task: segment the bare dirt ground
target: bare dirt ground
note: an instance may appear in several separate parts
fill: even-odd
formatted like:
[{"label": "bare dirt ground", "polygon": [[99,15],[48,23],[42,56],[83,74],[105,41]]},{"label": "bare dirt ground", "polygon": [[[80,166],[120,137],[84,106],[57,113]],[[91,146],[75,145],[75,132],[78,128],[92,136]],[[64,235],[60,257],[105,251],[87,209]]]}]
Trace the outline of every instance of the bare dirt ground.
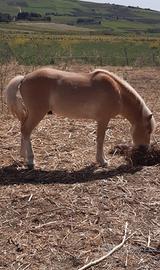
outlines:
[{"label": "bare dirt ground", "polygon": [[[20,136],[19,123],[4,109],[0,116],[0,240],[0,269],[9,270],[77,270],[85,264],[100,257],[120,243],[123,237],[125,223],[128,222],[128,230],[127,235],[131,236],[122,248],[104,261],[91,269],[104,269],[155,270],[160,269],[160,165],[155,163],[151,166],[139,166],[133,167],[128,165],[123,156],[108,154],[115,144],[123,143],[130,144],[129,123],[120,117],[112,120],[106,133],[105,151],[109,161],[109,168],[101,168],[94,164],[95,158],[95,132],[96,124],[91,121],[77,121],[59,118],[49,115],[45,117],[33,133],[32,139],[36,162],[36,169],[30,171],[23,168],[15,161],[19,160]],[[124,77],[143,97],[154,114],[157,124],[153,140],[159,144],[160,138],[160,70],[153,68],[115,68],[109,67],[108,69]],[[75,66],[68,68],[74,70],[89,70],[91,67]]]}]

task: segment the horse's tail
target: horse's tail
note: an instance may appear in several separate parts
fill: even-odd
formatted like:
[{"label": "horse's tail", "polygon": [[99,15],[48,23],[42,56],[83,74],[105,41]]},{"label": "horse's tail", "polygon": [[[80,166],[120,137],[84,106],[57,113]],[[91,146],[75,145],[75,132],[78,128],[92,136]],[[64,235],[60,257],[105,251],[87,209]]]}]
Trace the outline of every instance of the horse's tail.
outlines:
[{"label": "horse's tail", "polygon": [[8,107],[12,114],[19,119],[19,121],[23,122],[25,119],[27,115],[27,111],[24,104],[23,103],[21,98],[17,97],[17,93],[19,89],[24,78],[24,76],[20,75],[18,75],[12,79],[8,84],[5,90],[5,96]]}]

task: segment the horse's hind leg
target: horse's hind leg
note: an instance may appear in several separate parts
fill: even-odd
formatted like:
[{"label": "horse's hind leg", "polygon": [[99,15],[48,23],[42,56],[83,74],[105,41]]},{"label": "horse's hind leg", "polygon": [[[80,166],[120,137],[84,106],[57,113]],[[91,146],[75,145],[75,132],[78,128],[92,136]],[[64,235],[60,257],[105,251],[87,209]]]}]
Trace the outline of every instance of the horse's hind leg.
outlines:
[{"label": "horse's hind leg", "polygon": [[97,146],[96,161],[102,166],[107,165],[107,161],[105,159],[104,151],[103,149],[105,134],[106,129],[109,121],[105,122],[99,121],[97,124]]},{"label": "horse's hind leg", "polygon": [[24,159],[25,165],[26,163],[29,168],[33,168],[34,164],[34,156],[31,143],[30,136],[29,134],[22,133],[21,140],[21,149],[20,153],[21,155]]},{"label": "horse's hind leg", "polygon": [[46,111],[38,114],[36,114],[33,112],[29,112],[29,113],[26,119],[22,125],[21,126],[21,155],[24,159],[25,162],[29,168],[33,168],[34,166],[34,154],[32,149],[31,138],[30,140],[31,134],[33,130],[43,118],[46,113]]},{"label": "horse's hind leg", "polygon": [[[24,157],[24,161],[26,158],[26,151],[24,139],[22,135],[21,136],[21,145],[20,154],[23,159]],[[22,124],[21,125],[22,127]],[[21,129],[22,129],[22,128],[21,127]]]}]

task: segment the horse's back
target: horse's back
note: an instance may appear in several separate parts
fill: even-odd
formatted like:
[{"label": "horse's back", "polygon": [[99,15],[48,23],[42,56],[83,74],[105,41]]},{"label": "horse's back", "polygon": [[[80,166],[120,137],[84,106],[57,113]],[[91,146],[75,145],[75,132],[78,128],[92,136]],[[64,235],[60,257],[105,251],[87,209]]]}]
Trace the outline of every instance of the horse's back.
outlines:
[{"label": "horse's back", "polygon": [[88,118],[95,119],[103,117],[105,118],[108,113],[112,116],[117,114],[119,109],[119,92],[118,87],[114,80],[109,78],[105,74],[90,72],[92,73],[78,73],[62,71],[49,68],[45,68],[34,71],[26,76],[21,88],[21,92],[25,102],[27,106],[31,107],[31,108],[35,107],[48,110],[51,110],[58,114],[70,117],[77,118]]}]

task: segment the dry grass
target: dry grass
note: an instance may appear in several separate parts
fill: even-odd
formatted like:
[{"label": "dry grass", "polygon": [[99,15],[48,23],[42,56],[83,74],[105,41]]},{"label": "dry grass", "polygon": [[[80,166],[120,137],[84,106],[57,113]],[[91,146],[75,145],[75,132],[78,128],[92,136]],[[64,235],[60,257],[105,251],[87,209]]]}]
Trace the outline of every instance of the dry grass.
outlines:
[{"label": "dry grass", "polygon": [[109,153],[112,154],[116,155],[116,154],[120,155],[124,155],[125,158],[131,166],[139,166],[137,165],[146,166],[151,166],[160,163],[160,150],[159,146],[156,141],[156,143],[155,144],[151,144],[149,147],[143,146],[136,147],[125,145],[119,144],[121,145],[116,145],[111,149]]},{"label": "dry grass", "polygon": [[[109,168],[100,168],[94,164],[95,148],[95,123],[90,121],[77,121],[59,118],[55,118],[51,115],[47,115],[34,132],[32,138],[36,161],[36,169],[31,171],[25,170],[17,160],[19,160],[20,136],[18,121],[14,119],[7,113],[2,112],[0,118],[0,139],[1,143],[0,154],[0,247],[0,269],[11,270],[23,270],[27,269],[40,270],[73,270],[81,267],[90,261],[100,257],[120,243],[123,237],[125,223],[128,222],[128,235],[135,233],[120,250],[92,269],[105,269],[154,270],[160,269],[160,185],[159,164],[157,160],[150,166],[144,166],[140,165],[130,166],[122,155],[108,154],[114,146],[120,143],[130,144],[131,139],[129,133],[129,123],[119,117],[111,121],[106,135],[105,150],[110,163]],[[159,69],[110,68],[109,69],[123,76],[138,90],[154,113],[157,123],[157,127],[153,140],[159,145],[160,124],[160,106]],[[75,70],[89,70],[89,67],[75,66],[69,68]]]}]

